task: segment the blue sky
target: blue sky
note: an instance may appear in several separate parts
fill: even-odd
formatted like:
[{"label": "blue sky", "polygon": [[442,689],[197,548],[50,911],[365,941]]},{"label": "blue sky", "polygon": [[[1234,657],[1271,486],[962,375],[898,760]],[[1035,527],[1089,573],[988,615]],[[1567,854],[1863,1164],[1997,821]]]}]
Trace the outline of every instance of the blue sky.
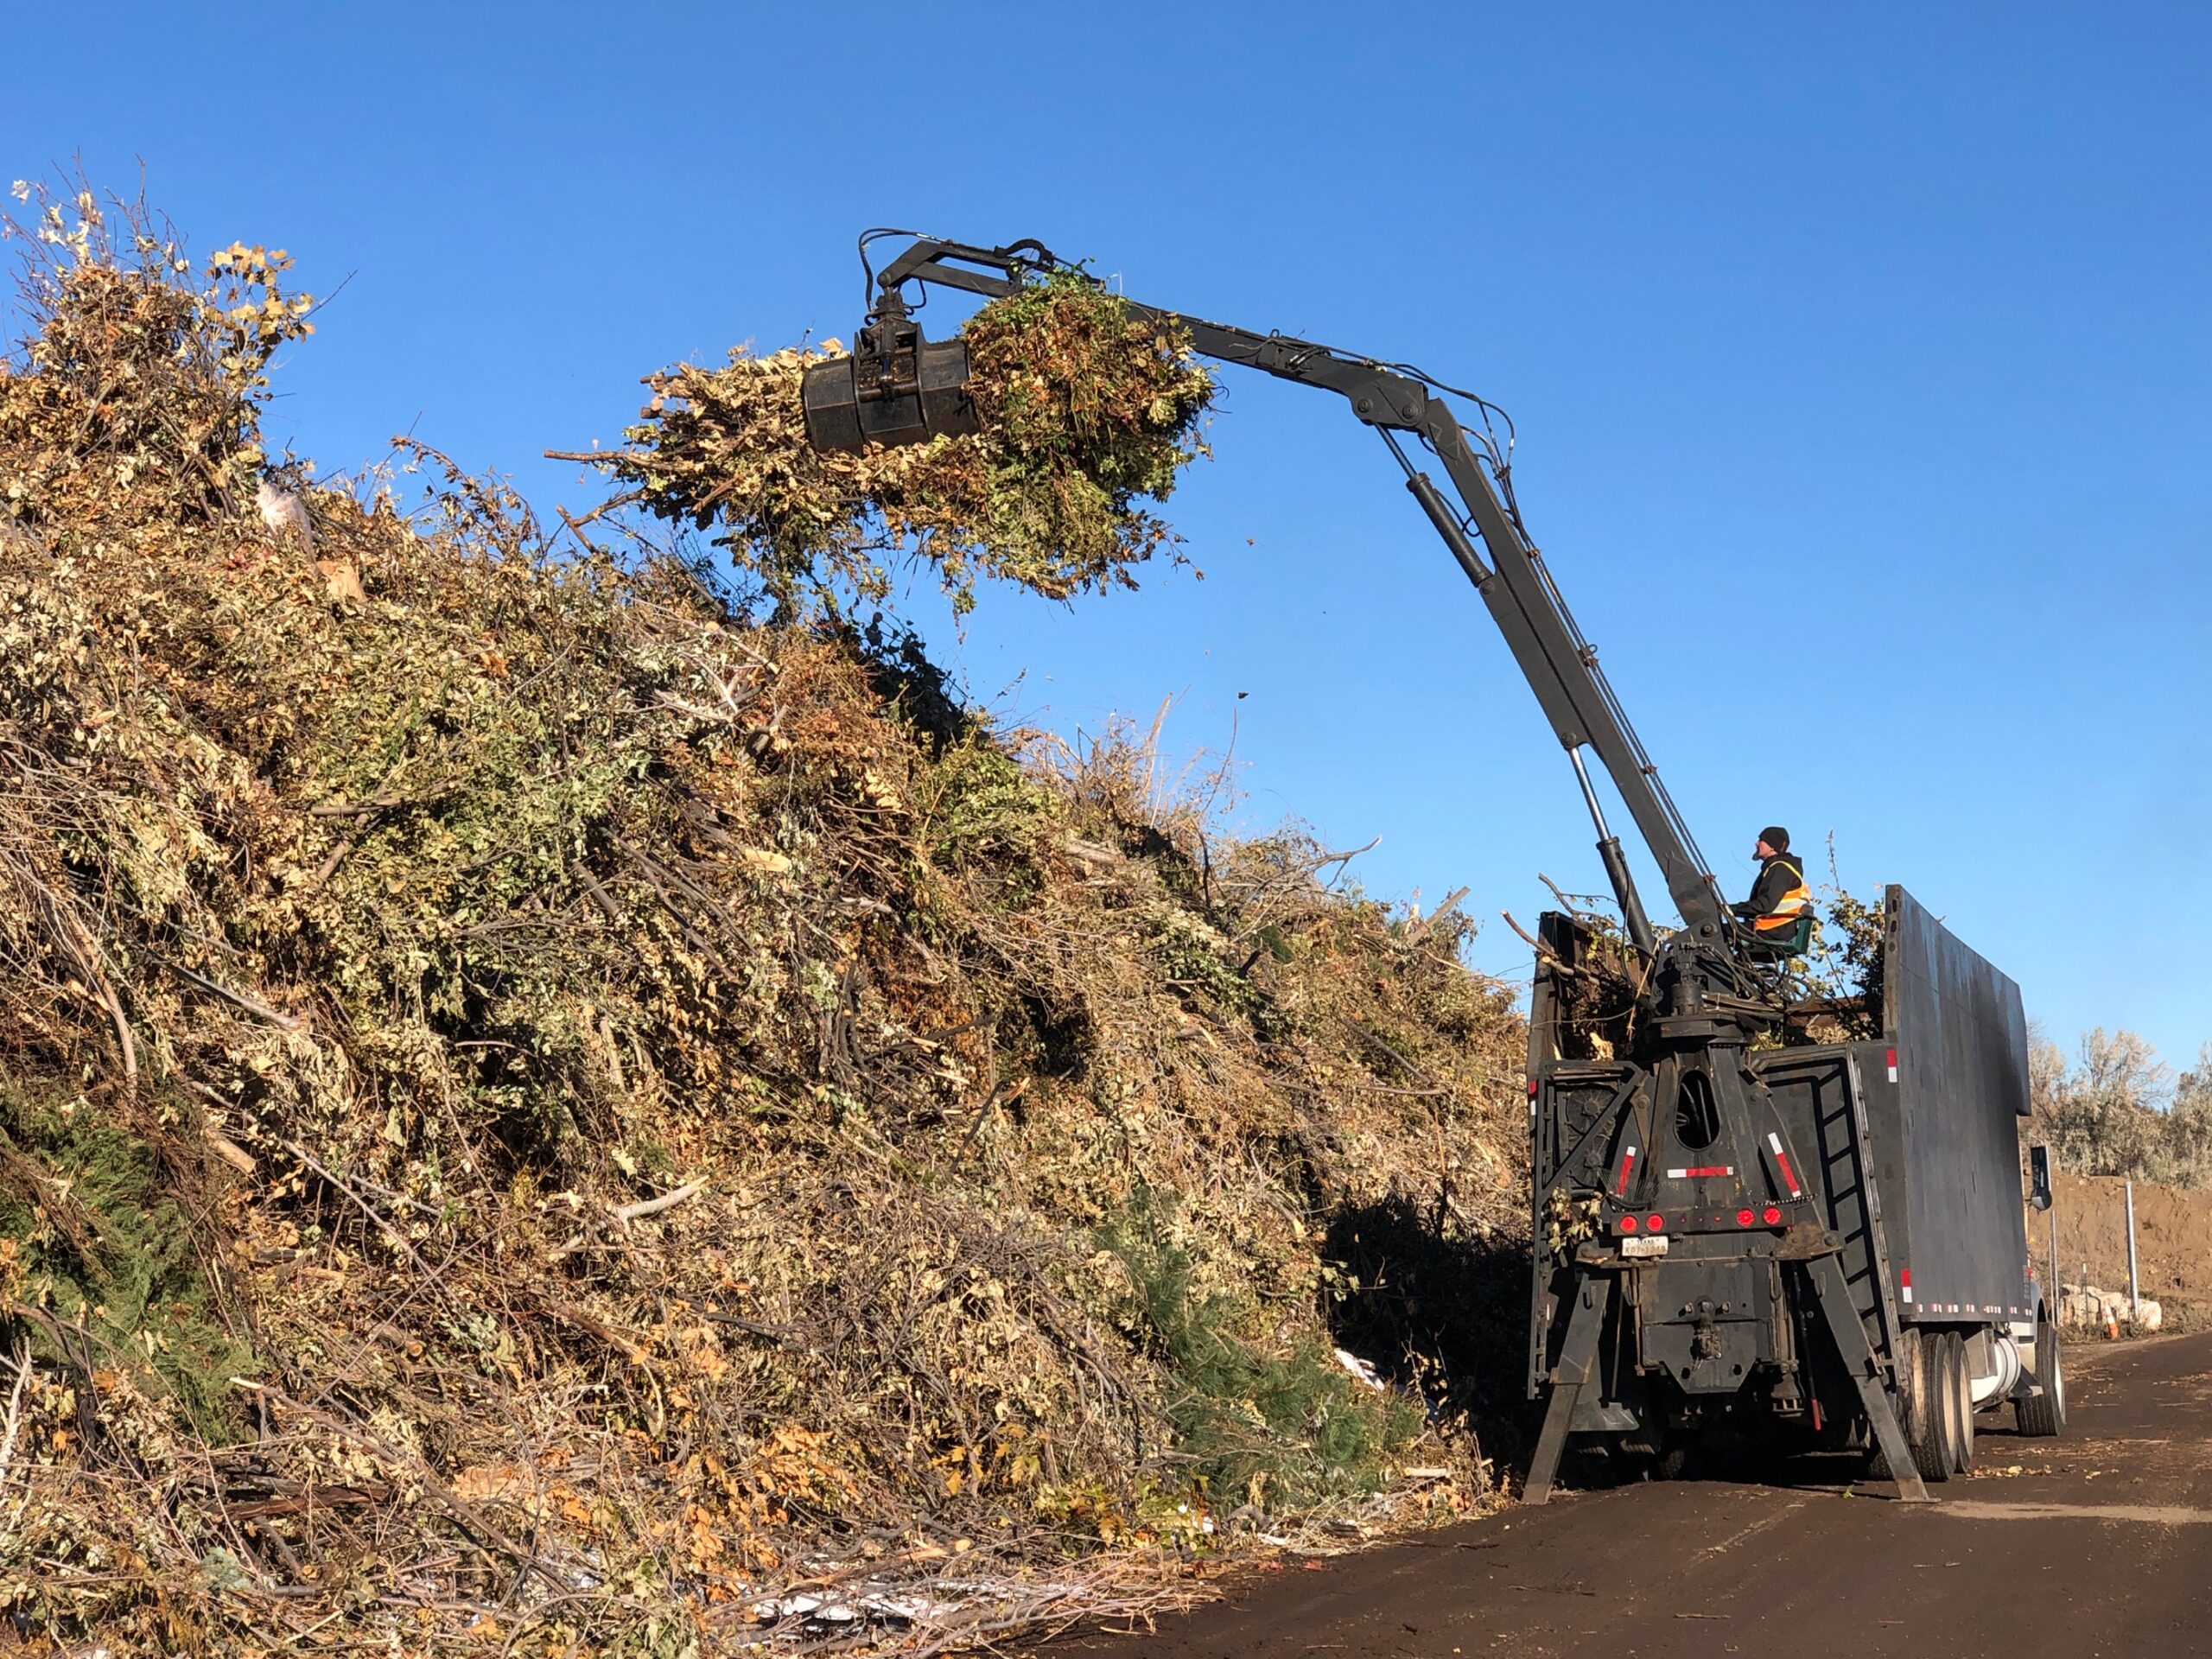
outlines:
[{"label": "blue sky", "polygon": [[[1157,304],[1418,362],[1513,412],[1523,511],[1685,812],[1731,888],[1749,884],[1751,833],[1778,820],[1855,888],[1900,880],[2015,977],[2052,1033],[2126,1024],[2183,1063],[2211,1033],[2206,625],[2212,601],[2212,13],[2189,6],[1529,7],[557,5],[104,7],[98,43],[79,12],[19,10],[0,86],[0,175],[37,175],[79,155],[95,180],[148,190],[203,250],[239,238],[290,248],[309,290],[345,289],[281,372],[276,429],[328,469],[370,460],[402,429],[571,506],[593,489],[538,452],[615,439],[655,365],[855,327],[859,229],[889,223],[985,243],[1034,235]],[[1603,886],[1573,777],[1498,639],[1371,436],[1322,394],[1232,377],[1214,447],[1170,507],[1200,569],[1068,608],[992,594],[957,641],[925,594],[913,607],[979,699],[1066,731],[1177,699],[1166,740],[1181,750],[1234,743],[1248,824],[1299,816],[1338,848],[1382,839],[1356,867],[1377,893],[1471,891],[1480,966],[1525,973],[1500,909],[1532,922],[1547,874],[1572,891]]]}]

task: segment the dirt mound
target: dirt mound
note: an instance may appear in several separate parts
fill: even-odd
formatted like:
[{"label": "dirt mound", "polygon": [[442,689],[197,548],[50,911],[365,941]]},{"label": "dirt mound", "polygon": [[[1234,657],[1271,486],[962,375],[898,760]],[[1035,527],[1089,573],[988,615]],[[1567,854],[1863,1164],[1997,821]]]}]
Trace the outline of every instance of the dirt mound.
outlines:
[{"label": "dirt mound", "polygon": [[1391,909],[1334,885],[1343,861],[1299,832],[1237,842],[1159,781],[1154,746],[1127,732],[1078,751],[986,726],[956,703],[915,643],[794,611],[761,624],[697,564],[548,537],[513,496],[422,453],[340,488],[267,463],[255,420],[270,353],[307,326],[276,255],[236,246],[196,270],[169,236],[82,196],[48,205],[27,281],[33,334],[0,377],[0,1298],[6,1311],[0,1600],[23,1633],[120,1652],[527,1651],[685,1655],[766,1639],[962,1641],[1156,1584],[1127,1545],[1206,1551],[1241,1528],[1308,1525],[1373,1503],[1408,1461],[1453,1472],[1405,1503],[1464,1505],[1484,1484],[1463,1409],[1517,1391],[1523,1038],[1508,990],[1464,970],[1465,920]]},{"label": "dirt mound", "polygon": [[[2212,1307],[2212,1192],[2181,1189],[2139,1180],[2134,1186],[2139,1281],[2142,1295],[2159,1300],[2170,1318],[2178,1306]],[[2061,1172],[2054,1176],[2054,1209],[2048,1214],[2029,1211],[2026,1236],[2039,1273],[2047,1271],[2052,1215],[2056,1217],[2061,1277],[2067,1285],[2094,1285],[2125,1290],[2128,1285],[2125,1182],[2119,1178],[2078,1176]]]}]

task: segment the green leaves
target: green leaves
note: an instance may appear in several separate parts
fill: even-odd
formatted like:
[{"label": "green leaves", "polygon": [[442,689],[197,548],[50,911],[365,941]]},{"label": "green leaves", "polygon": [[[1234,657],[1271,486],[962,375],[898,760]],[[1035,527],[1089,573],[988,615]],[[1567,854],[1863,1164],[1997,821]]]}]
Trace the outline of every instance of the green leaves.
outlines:
[{"label": "green leaves", "polygon": [[[0,1278],[16,1277],[10,1296],[89,1334],[89,1348],[103,1363],[128,1368],[149,1393],[168,1395],[203,1432],[219,1437],[229,1432],[234,1396],[227,1378],[254,1369],[251,1352],[226,1332],[213,1308],[187,1213],[159,1166],[156,1152],[80,1096],[60,1100],[11,1087],[0,1093]],[[23,1326],[34,1357],[47,1361],[68,1359],[48,1324],[28,1320]]]}]

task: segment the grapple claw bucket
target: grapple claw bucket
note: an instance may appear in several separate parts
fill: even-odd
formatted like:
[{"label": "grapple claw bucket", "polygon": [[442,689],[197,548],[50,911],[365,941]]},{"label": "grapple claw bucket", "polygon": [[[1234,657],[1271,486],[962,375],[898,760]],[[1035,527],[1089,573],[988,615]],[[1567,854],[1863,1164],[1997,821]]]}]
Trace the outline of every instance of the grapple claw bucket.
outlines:
[{"label": "grapple claw bucket", "polygon": [[807,369],[802,387],[808,440],[817,450],[856,451],[873,442],[888,446],[925,442],[936,436],[970,434],[979,429],[976,414],[967,391],[969,359],[963,341],[926,342],[918,325],[897,313],[886,313],[861,333],[854,355],[818,363]]}]

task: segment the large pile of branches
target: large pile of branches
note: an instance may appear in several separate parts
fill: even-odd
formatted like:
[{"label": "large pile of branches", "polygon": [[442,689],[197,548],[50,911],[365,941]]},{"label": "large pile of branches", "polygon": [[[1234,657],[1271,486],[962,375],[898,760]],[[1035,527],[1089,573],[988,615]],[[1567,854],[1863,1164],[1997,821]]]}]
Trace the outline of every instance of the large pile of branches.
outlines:
[{"label": "large pile of branches", "polygon": [[[1463,969],[1464,920],[1390,909],[1332,885],[1342,864],[1302,835],[1226,839],[1132,733],[1075,752],[978,723],[910,646],[823,623],[756,624],[694,565],[549,543],[519,500],[423,455],[349,487],[272,485],[256,419],[270,354],[305,325],[277,255],[236,247],[195,266],[164,233],[81,196],[32,224],[29,339],[0,374],[0,1605],[21,1632],[122,1652],[691,1653],[838,1637],[938,1645],[1143,1593],[1130,1544],[1196,1550],[1359,1510],[1415,1462],[1447,1508],[1484,1488],[1455,1377],[1518,1277],[1520,1030],[1507,991]],[[404,467],[427,469],[428,502],[403,508]]]}]

